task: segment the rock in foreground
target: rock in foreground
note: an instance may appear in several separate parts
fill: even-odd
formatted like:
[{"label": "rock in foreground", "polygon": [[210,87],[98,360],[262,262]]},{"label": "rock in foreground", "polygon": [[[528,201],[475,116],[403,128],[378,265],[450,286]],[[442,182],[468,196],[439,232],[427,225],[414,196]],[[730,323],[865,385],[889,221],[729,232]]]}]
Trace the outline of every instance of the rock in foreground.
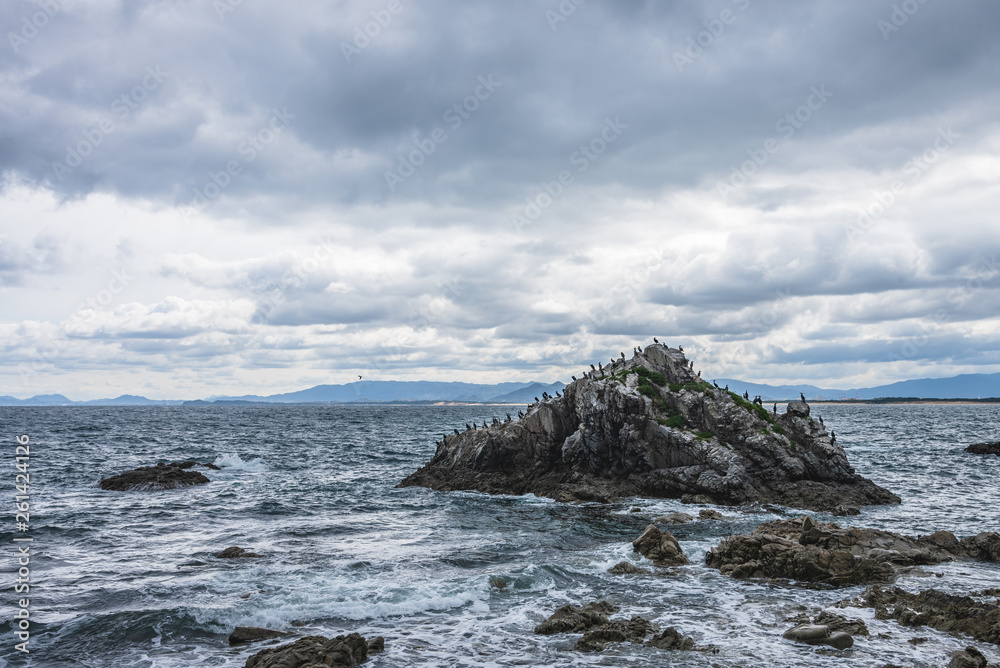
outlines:
[{"label": "rock in foreground", "polygon": [[172,489],[209,483],[210,481],[206,476],[199,472],[187,470],[178,465],[161,463],[156,466],[148,467],[142,467],[111,477],[100,480],[99,485],[101,489],[117,491],[155,491]]},{"label": "rock in foreground", "polygon": [[477,490],[490,493],[535,494],[563,501],[602,501],[625,496],[695,499],[701,502],[732,505],[759,502],[822,510],[843,506],[897,503],[900,498],[855,473],[841,447],[818,421],[811,419],[806,402],[791,402],[781,415],[700,380],[681,351],[654,344],[569,384],[560,397],[547,397],[531,405],[523,418],[474,428],[443,438],[431,462],[403,480],[400,486],[423,486],[441,490]]},{"label": "rock in foreground", "polygon": [[845,632],[833,631],[825,625],[800,624],[784,632],[783,638],[811,645],[825,644],[842,650],[853,646],[854,642],[853,638]]},{"label": "rock in foreground", "polygon": [[996,562],[1000,547],[1000,535],[989,533],[959,540],[948,532],[937,532],[928,536],[912,538],[886,531],[870,529],[842,528],[834,523],[814,523],[809,517],[802,520],[779,520],[760,525],[750,535],[734,535],[726,538],[706,554],[706,564],[736,578],[781,578],[843,586],[894,582],[899,567],[935,564],[962,558]]},{"label": "rock in foreground", "polygon": [[1000,442],[994,443],[983,443],[973,444],[967,447],[966,451],[973,454],[982,455],[986,455],[990,454],[1000,456]]},{"label": "rock in foreground", "polygon": [[359,634],[353,633],[329,639],[321,636],[310,636],[299,639],[293,643],[263,650],[247,659],[244,668],[319,668],[323,666],[356,666],[366,661],[370,653],[380,652],[384,645],[384,640],[379,636],[368,642]]},{"label": "rock in foreground", "polygon": [[896,619],[901,625],[911,627],[928,626],[953,635],[967,635],[981,641],[1000,645],[1000,608],[995,604],[977,600],[968,596],[955,595],[931,589],[912,594],[897,587],[887,587],[873,586],[866,590],[857,601],[849,603],[874,608],[876,619]]}]

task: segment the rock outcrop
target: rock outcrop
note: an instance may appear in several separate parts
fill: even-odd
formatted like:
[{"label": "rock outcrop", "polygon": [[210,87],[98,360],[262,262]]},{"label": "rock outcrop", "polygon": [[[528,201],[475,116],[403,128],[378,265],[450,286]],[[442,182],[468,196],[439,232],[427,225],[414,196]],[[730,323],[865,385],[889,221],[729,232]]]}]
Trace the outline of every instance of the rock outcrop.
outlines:
[{"label": "rock outcrop", "polygon": [[633,543],[633,549],[652,561],[657,566],[664,567],[682,565],[690,563],[674,536],[668,532],[664,532],[651,523],[646,529]]},{"label": "rock outcrop", "polygon": [[117,491],[152,491],[165,490],[209,483],[209,478],[199,472],[188,470],[176,463],[166,464],[161,462],[155,466],[138,468],[121,474],[100,480],[99,485],[101,489]]},{"label": "rock outcrop", "polygon": [[845,601],[843,605],[857,605],[874,608],[876,619],[896,619],[901,625],[911,627],[928,626],[956,636],[967,635],[980,641],[1000,645],[1000,606],[968,596],[955,595],[932,589],[913,594],[896,587],[871,586],[857,600]]},{"label": "rock outcrop", "polygon": [[219,552],[214,555],[216,558],[223,559],[259,558],[263,556],[257,553],[249,551],[243,548],[236,546],[232,546]]},{"label": "rock outcrop", "polygon": [[400,486],[423,486],[441,490],[477,490],[490,493],[535,494],[563,501],[604,501],[625,496],[671,498],[728,505],[761,502],[818,510],[900,502],[897,496],[855,473],[844,452],[821,423],[811,418],[808,404],[796,400],[780,415],[700,380],[681,351],[654,344],[626,359],[569,383],[561,397],[546,397],[530,406],[525,417],[444,437],[431,461],[401,482]]},{"label": "rock outcrop", "polygon": [[784,632],[783,637],[786,639],[811,645],[825,644],[842,650],[853,646],[854,641],[851,635],[845,632],[833,631],[826,625],[800,624]]},{"label": "rock outcrop", "polygon": [[312,668],[322,666],[356,666],[366,661],[369,655],[382,650],[384,643],[383,637],[377,637],[369,642],[359,634],[354,633],[329,639],[321,636],[307,636],[292,643],[262,650],[246,660],[245,668]]},{"label": "rock outcrop", "polygon": [[843,586],[894,582],[900,567],[935,564],[956,559],[971,559],[983,561],[996,561],[1000,543],[1000,534],[986,533],[959,540],[951,533],[942,531],[926,536],[912,538],[886,531],[870,529],[842,528],[834,523],[815,523],[809,518],[799,520],[778,520],[760,525],[750,535],[735,535],[726,538],[706,554],[706,564],[736,578],[781,578]]},{"label": "rock outcrop", "polygon": [[671,627],[660,632],[658,627],[641,616],[634,616],[629,619],[612,620],[607,616],[618,612],[618,607],[604,601],[590,603],[585,606],[566,605],[559,609],[550,617],[535,627],[535,634],[548,635],[563,633],[584,633],[574,648],[580,651],[602,651],[609,643],[628,642],[640,644],[644,642],[647,636],[653,636],[647,644],[661,649],[674,650],[689,650],[696,649],[694,641]]},{"label": "rock outcrop", "polygon": [[1000,442],[994,443],[981,443],[969,445],[966,449],[967,452],[979,455],[988,455],[990,454],[1000,456]]}]

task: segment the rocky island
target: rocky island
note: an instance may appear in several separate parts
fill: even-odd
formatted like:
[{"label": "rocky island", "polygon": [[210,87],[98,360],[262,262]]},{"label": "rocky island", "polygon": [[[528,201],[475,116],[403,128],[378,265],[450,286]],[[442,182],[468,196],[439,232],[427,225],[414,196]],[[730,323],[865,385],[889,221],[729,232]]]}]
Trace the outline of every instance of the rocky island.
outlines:
[{"label": "rocky island", "polygon": [[791,401],[782,414],[702,380],[682,351],[658,343],[594,368],[565,387],[563,394],[538,400],[519,418],[454,433],[441,440],[431,461],[401,482],[399,486],[422,486],[440,490],[476,490],[489,493],[534,494],[562,501],[606,501],[625,496],[669,498],[726,505],[769,503],[849,515],[862,505],[899,503],[899,497],[853,471],[844,450],[822,423],[811,418],[807,402]]}]

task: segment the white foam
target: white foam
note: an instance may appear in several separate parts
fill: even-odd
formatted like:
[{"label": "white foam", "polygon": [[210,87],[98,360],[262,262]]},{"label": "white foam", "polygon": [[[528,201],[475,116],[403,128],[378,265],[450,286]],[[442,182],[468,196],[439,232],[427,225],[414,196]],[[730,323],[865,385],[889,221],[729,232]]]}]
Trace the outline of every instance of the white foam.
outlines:
[{"label": "white foam", "polygon": [[268,471],[270,467],[260,458],[256,458],[249,461],[244,461],[235,451],[218,456],[213,463],[221,468],[226,469],[240,470],[250,472],[263,472]]}]

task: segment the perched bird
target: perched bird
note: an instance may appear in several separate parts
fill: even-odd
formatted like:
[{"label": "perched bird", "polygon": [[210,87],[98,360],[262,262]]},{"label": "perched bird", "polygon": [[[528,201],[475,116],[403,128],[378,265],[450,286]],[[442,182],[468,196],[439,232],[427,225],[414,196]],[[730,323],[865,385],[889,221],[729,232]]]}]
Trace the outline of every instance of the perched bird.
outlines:
[{"label": "perched bird", "polygon": [[575,376],[571,376],[572,380],[575,381],[577,380],[577,377]]},{"label": "perched bird", "polygon": [[596,367],[592,364],[590,364],[590,367],[592,371],[596,371]]},{"label": "perched bird", "polygon": [[556,393],[556,397],[561,397],[561,394],[558,390]]},{"label": "perched bird", "polygon": [[519,419],[523,418],[524,417],[524,413],[520,410],[518,410],[518,415]]},{"label": "perched bird", "polygon": [[822,416],[820,416],[819,419],[820,423],[825,426],[824,423]]},{"label": "perched bird", "polygon": [[777,415],[777,408],[776,403],[774,403],[772,408],[773,412],[773,414]]},{"label": "perched bird", "polygon": [[653,340],[655,344],[659,344],[659,342],[657,338],[655,337],[653,337]]},{"label": "perched bird", "polygon": [[537,403],[539,400],[538,396],[534,397],[534,401]]},{"label": "perched bird", "polygon": [[683,348],[682,346],[678,346],[678,348],[679,352],[683,352]]},{"label": "perched bird", "polygon": [[700,369],[697,373],[697,376],[700,380],[701,376],[701,371]]},{"label": "perched bird", "polygon": [[743,398],[746,400],[750,399],[749,398],[748,392],[746,390],[743,394]]},{"label": "perched bird", "polygon": [[836,436],[835,431],[831,431],[831,442],[836,442]]},{"label": "perched bird", "polygon": [[725,387],[725,391],[729,392],[729,388],[728,383]]},{"label": "perched bird", "polygon": [[455,435],[459,435],[460,432],[456,429],[458,428],[454,428],[454,431]]},{"label": "perched bird", "polygon": [[542,396],[544,400],[548,400],[550,398],[548,394],[546,394],[548,393],[543,391]]},{"label": "perched bird", "polygon": [[603,368],[601,363],[598,364],[598,369],[599,371],[603,371]]},{"label": "perched bird", "polygon": [[468,431],[472,429],[472,428],[467,422],[466,424],[466,431]]},{"label": "perched bird", "polygon": [[506,413],[506,421],[508,421],[508,422],[512,420],[512,417],[510,413]]},{"label": "perched bird", "polygon": [[800,397],[802,402],[806,402],[806,399],[803,393],[800,392]]},{"label": "perched bird", "polygon": [[624,352],[620,352],[621,359],[623,360],[625,359],[625,355]]}]

